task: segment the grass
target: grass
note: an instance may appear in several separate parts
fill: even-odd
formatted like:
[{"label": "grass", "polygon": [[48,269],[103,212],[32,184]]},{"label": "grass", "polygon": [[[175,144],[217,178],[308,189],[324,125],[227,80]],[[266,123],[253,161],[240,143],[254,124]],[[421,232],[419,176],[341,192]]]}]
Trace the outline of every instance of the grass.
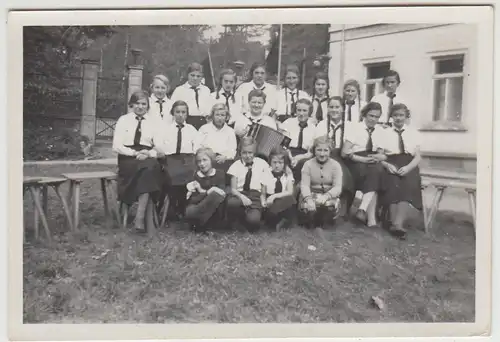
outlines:
[{"label": "grass", "polygon": [[[176,224],[160,230],[155,237],[141,237],[118,228],[110,229],[105,224],[99,190],[99,183],[95,182],[82,185],[82,223],[80,232],[69,233],[55,196],[49,200],[49,218],[55,241],[50,245],[43,240],[35,241],[30,238],[24,246],[24,323],[119,323],[212,322],[216,323],[287,322],[474,322],[475,241],[470,217],[464,214],[441,212],[432,234],[425,236],[419,227],[422,223],[418,215],[411,219],[411,227],[407,241],[399,241],[380,230],[368,230],[346,222],[320,232],[305,230],[297,227],[281,232],[260,232],[256,234],[229,232],[214,232],[207,235],[197,235]],[[73,171],[75,166],[41,168],[25,167],[25,175],[45,174],[52,175]],[[385,304],[383,311],[369,303],[372,296],[379,296]],[[32,220],[31,205],[25,200],[26,225],[30,228]],[[104,166],[78,167],[78,171],[103,170]]]}]

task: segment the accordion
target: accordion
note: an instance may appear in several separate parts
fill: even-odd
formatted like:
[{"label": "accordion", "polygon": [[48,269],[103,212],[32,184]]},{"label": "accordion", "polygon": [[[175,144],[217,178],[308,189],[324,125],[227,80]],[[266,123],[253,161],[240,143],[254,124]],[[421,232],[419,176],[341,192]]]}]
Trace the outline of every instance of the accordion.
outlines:
[{"label": "accordion", "polygon": [[287,148],[291,141],[291,139],[282,133],[276,130],[266,126],[257,123],[253,123],[248,131],[247,135],[253,138],[256,142],[257,146],[256,151],[256,155],[267,160],[272,149],[280,146],[286,148]]}]

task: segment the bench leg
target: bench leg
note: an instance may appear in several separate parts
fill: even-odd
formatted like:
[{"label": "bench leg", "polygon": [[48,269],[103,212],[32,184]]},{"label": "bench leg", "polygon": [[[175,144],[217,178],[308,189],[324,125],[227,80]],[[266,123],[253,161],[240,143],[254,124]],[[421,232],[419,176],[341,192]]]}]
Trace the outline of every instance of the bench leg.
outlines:
[{"label": "bench leg", "polygon": [[122,218],[121,224],[123,229],[126,229],[127,227],[128,222],[128,217],[129,209],[128,205],[124,204],[125,203],[120,203],[120,206],[122,214],[121,216]]},{"label": "bench leg", "polygon": [[156,231],[156,225],[154,216],[155,214],[156,209],[152,200],[150,196],[148,203],[146,207],[146,228],[150,236],[151,236],[155,235]]},{"label": "bench leg", "polygon": [[167,218],[168,208],[169,210],[170,199],[169,195],[166,195],[164,199],[164,202],[162,210],[162,214],[161,223],[160,227],[162,228],[165,227]]},{"label": "bench leg", "polygon": [[111,199],[111,209],[119,225],[121,225],[120,210],[114,185],[112,180],[106,180],[107,187],[108,187]]},{"label": "bench leg", "polygon": [[468,194],[469,204],[473,221],[474,231],[476,231],[476,204],[475,191],[471,190],[467,190]]},{"label": "bench leg", "polygon": [[67,198],[68,207],[72,210],[73,202],[74,190],[74,186],[73,181],[70,180],[69,183]]},{"label": "bench leg", "polygon": [[[43,226],[48,240],[51,241],[51,236],[47,221],[40,198],[40,191],[38,188],[34,187],[30,187],[30,191],[34,202],[35,207],[35,211],[37,211]],[[35,236],[38,237],[38,227],[35,227]]]},{"label": "bench leg", "polygon": [[106,187],[106,181],[105,179],[101,179],[100,181],[101,185],[101,191],[103,199],[104,206],[105,218],[107,222],[108,227],[110,227],[111,226],[110,213],[108,205],[108,201]]},{"label": "bench leg", "polygon": [[73,222],[71,216],[71,211],[69,207],[65,197],[61,192],[60,185],[54,185],[53,188],[56,194],[60,201],[61,201],[66,218],[71,231],[75,231],[74,230]]},{"label": "bench leg", "polygon": [[79,182],[75,182],[73,186],[73,203],[74,217],[73,221],[75,230],[78,230],[79,221],[80,201],[80,184]]},{"label": "bench leg", "polygon": [[429,210],[428,217],[426,232],[427,233],[431,230],[434,224],[435,218],[439,209],[439,205],[442,199],[444,192],[445,188],[443,187],[437,187],[437,190],[434,196],[434,198],[430,209]]},{"label": "bench leg", "polygon": [[422,210],[424,221],[424,232],[427,233],[427,226],[428,216],[428,212],[430,208],[427,207],[426,204],[424,193],[427,188],[426,186],[422,186],[421,188],[422,194],[423,207]]}]

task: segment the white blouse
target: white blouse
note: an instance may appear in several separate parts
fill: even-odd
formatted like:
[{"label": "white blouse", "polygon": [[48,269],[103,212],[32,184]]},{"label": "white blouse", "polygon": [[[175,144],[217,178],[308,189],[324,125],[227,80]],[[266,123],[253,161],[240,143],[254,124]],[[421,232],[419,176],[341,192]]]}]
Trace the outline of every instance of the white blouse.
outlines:
[{"label": "white blouse", "polygon": [[[243,114],[243,103],[241,102],[241,98],[237,97],[235,93],[234,99],[234,103],[231,95],[228,100],[230,114],[230,118],[228,123],[231,124],[238,120]],[[214,105],[219,103],[226,104],[226,98],[224,94],[224,90],[221,89],[219,92],[214,92],[210,94],[212,102],[210,106],[210,111]],[[219,94],[219,99],[217,99],[217,94]]]},{"label": "white blouse", "polygon": [[[300,128],[298,118],[289,118],[282,124],[281,128],[285,130],[287,135],[291,140],[289,146],[296,148],[298,144],[298,140],[301,128]],[[308,125],[303,131],[303,136],[302,149],[308,150],[312,147],[315,136],[315,130],[316,128],[309,119]]]},{"label": "white blouse", "polygon": [[239,136],[243,136],[247,128],[253,123],[258,123],[264,126],[270,127],[275,130],[279,129],[278,128],[276,121],[268,115],[261,115],[257,117],[253,116],[250,114],[245,114],[240,117],[235,123],[234,132]]},{"label": "white blouse", "polygon": [[216,128],[213,123],[207,123],[201,127],[199,131],[200,137],[200,147],[207,147],[212,149],[215,153],[220,154],[229,159],[234,159],[236,154],[237,144],[236,137],[233,129],[225,124],[221,129]]},{"label": "white blouse", "polygon": [[[129,113],[121,116],[117,121],[114,132],[112,147],[114,151],[121,155],[132,156],[135,154],[135,150],[126,146],[133,146],[135,134],[138,124],[137,115],[134,113]],[[140,145],[151,147],[156,147],[161,144],[158,133],[159,121],[154,117],[146,113],[141,121],[141,134]],[[156,155],[156,151],[151,151],[152,155]]]},{"label": "white blouse", "polygon": [[[200,146],[200,137],[199,133],[196,128],[189,124],[184,123],[184,125],[181,130],[181,148],[180,153],[187,154],[194,154]],[[178,128],[176,123],[168,125],[162,125],[161,136],[162,137],[161,150],[167,155],[171,155],[176,153],[177,144]]]},{"label": "white blouse", "polygon": [[[379,122],[385,123],[387,120],[389,113],[388,114],[390,100],[388,96],[387,97],[387,92],[383,92],[383,93],[375,95],[371,100],[371,102],[376,102],[380,104],[382,108],[382,114],[380,118],[379,117]],[[408,106],[408,103],[407,103],[405,98],[403,97],[398,93],[396,93],[396,95],[393,100],[393,105],[399,103],[400,103],[404,104]],[[388,121],[392,123],[392,118]]]},{"label": "white blouse", "polygon": [[310,99],[309,95],[304,91],[297,89],[291,90],[287,88],[281,88],[277,93],[277,115],[287,115],[292,116],[292,97],[295,103],[300,99]]},{"label": "white blouse", "polygon": [[173,93],[171,97],[172,104],[179,100],[185,101],[188,105],[189,111],[189,116],[205,116],[209,114],[211,107],[211,102],[210,89],[204,85],[201,84],[197,87],[198,91],[198,106],[196,102],[195,92],[187,82],[182,85],[176,88]]},{"label": "white blouse", "polygon": [[[252,176],[250,184],[250,189],[253,190],[261,191],[261,186],[263,185],[267,187],[272,176],[268,163],[260,158],[256,157],[253,159],[252,170]],[[229,168],[227,172],[230,176],[236,177],[237,181],[237,190],[242,192],[245,181],[245,179],[248,169],[240,159],[234,162]]]},{"label": "white blouse", "polygon": [[266,95],[266,102],[263,109],[263,113],[266,114],[270,113],[272,109],[277,109],[276,86],[265,82],[261,87],[257,87],[253,81],[252,81],[241,84],[237,89],[235,96],[237,96],[239,100],[243,105],[243,113],[250,113],[248,97],[250,91],[255,89],[259,89],[263,91]]},{"label": "white blouse", "polygon": [[[167,123],[171,123],[174,121],[172,116],[170,112],[172,107],[173,102],[166,96],[162,99],[158,99],[153,93],[149,100],[150,104],[150,108],[148,114],[152,115],[158,119],[165,121]],[[161,107],[160,105],[161,102]]]},{"label": "white blouse", "polygon": [[[355,100],[354,104],[351,105],[351,118],[350,122],[358,122],[362,121],[361,115],[361,111],[366,104],[366,102],[361,100],[359,98]],[[346,102],[345,107],[345,121],[348,121],[348,110],[349,106]]]},{"label": "white blouse", "polygon": [[[394,127],[392,128],[388,128],[384,130],[380,147],[384,149],[384,153],[388,155],[396,154],[400,154],[399,141],[399,135]],[[418,131],[406,125],[402,127],[403,131],[401,135],[402,135],[405,152],[414,156],[419,148],[421,139]]]},{"label": "white blouse", "polygon": [[[353,145],[351,151],[354,152],[358,152],[365,151],[369,136],[368,129],[364,121],[357,123],[352,123],[346,126],[344,136],[344,141],[348,141]],[[379,125],[376,125],[372,134],[372,142],[373,148],[371,152],[377,151],[377,149],[383,147],[383,135],[385,134],[385,130]]]}]

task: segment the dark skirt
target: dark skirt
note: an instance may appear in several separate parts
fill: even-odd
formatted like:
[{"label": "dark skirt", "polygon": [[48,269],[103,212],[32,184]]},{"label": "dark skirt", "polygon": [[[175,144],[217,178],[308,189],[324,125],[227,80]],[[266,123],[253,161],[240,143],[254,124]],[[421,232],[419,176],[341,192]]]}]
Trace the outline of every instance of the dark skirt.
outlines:
[{"label": "dark skirt", "polygon": [[[355,162],[349,159],[345,159],[345,163],[351,174],[354,184],[354,189],[362,192],[367,193],[380,190],[380,183],[381,179],[384,169],[380,163],[367,164],[363,163]],[[374,152],[361,151],[354,154],[361,156],[366,156]]]},{"label": "dark skirt", "polygon": [[170,185],[175,186],[184,186],[192,180],[195,172],[196,171],[195,158],[194,154],[176,154],[172,155],[168,155],[166,159],[166,169],[168,173],[170,180]]},{"label": "dark skirt", "polygon": [[354,181],[349,168],[347,166],[345,162],[345,159],[341,157],[341,153],[340,149],[333,149],[331,154],[331,158],[338,162],[341,166],[343,175],[342,184],[343,184],[343,188],[342,193],[346,193],[350,194],[354,196],[356,191]]},{"label": "dark skirt", "polygon": [[[414,207],[419,210],[422,210],[423,205],[422,201],[421,182],[420,172],[418,167],[417,167],[404,176],[395,175],[385,171],[382,175],[380,184],[381,190],[381,203],[386,207],[391,204],[395,204],[401,202],[409,202]],[[409,164],[413,160],[413,156],[409,154],[398,154],[396,155],[389,155],[387,159],[388,163],[393,164],[396,168],[400,168]]]},{"label": "dark skirt", "polygon": [[156,158],[150,158],[143,160],[139,160],[132,156],[118,155],[118,171],[117,180],[118,200],[128,205],[132,205],[136,201],[140,195],[147,193],[151,194],[153,196],[153,200],[156,201],[164,185],[166,178],[161,165]]},{"label": "dark skirt", "polygon": [[217,215],[216,220],[218,221],[223,219],[223,205],[225,201],[225,197],[215,192],[208,194],[196,194],[188,200],[188,204],[186,210],[186,219],[191,222],[198,225],[202,226],[206,224],[211,218],[213,223],[214,221],[212,218]]},{"label": "dark skirt", "polygon": [[279,198],[274,200],[272,205],[268,208],[267,207],[267,212],[271,213],[272,214],[277,215],[284,212],[293,207],[296,205],[296,201],[295,196],[291,195]]}]

